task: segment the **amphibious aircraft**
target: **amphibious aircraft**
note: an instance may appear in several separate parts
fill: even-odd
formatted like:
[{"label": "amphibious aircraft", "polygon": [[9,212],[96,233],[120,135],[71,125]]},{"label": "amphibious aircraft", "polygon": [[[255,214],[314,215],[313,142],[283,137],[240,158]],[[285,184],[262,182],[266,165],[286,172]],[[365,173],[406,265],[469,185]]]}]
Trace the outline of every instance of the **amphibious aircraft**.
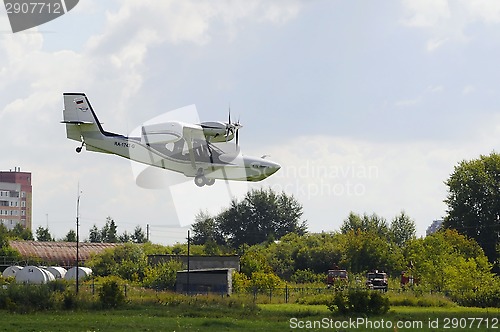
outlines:
[{"label": "amphibious aircraft", "polygon": [[130,137],[105,131],[98,119],[88,99],[84,93],[64,93],[63,122],[66,126],[67,138],[80,142],[80,146],[76,148],[76,152],[81,153],[83,146],[89,151],[113,154],[142,163],[181,173],[188,177],[194,177],[195,184],[200,187],[213,185],[216,179],[248,181],[260,181],[280,170],[280,165],[262,157],[251,157],[241,155],[238,149],[228,150],[221,147],[219,143],[226,143],[234,139],[238,144],[238,131],[242,126],[239,122],[232,122],[229,115],[229,122],[203,122],[199,124],[186,123],[174,121],[152,124],[142,126],[140,136]]}]

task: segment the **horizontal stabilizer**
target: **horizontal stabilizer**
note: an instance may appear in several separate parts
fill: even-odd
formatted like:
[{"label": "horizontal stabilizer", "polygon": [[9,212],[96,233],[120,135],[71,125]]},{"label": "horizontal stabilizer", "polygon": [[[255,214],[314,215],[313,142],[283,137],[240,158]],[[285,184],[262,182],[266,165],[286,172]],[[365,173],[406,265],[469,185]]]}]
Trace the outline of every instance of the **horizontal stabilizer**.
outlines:
[{"label": "horizontal stabilizer", "polygon": [[84,121],[61,121],[61,123],[70,124],[94,124],[94,122]]}]

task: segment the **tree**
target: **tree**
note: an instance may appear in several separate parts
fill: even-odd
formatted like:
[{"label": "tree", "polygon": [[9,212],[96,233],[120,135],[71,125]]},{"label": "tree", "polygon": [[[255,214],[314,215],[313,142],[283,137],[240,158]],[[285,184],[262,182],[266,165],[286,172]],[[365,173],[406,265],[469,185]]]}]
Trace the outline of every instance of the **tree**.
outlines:
[{"label": "tree", "polygon": [[130,234],[126,231],[125,230],[123,234],[119,236],[119,241],[120,243],[124,243],[131,242],[132,240],[132,238]]},{"label": "tree", "polygon": [[355,231],[359,230],[367,232],[372,232],[380,236],[384,237],[388,237],[389,227],[385,219],[381,217],[374,213],[370,217],[366,213],[362,216],[351,211],[348,217],[343,223],[341,227],[341,231],[344,235],[351,231]]},{"label": "tree", "polygon": [[93,269],[93,274],[97,276],[103,276],[114,275],[132,281],[138,281],[143,279],[145,268],[147,265],[147,257],[142,247],[131,243],[128,243],[106,250],[98,255],[93,256],[86,264]]},{"label": "tree", "polygon": [[415,223],[403,210],[400,214],[393,219],[390,227],[390,231],[391,237],[394,242],[400,246],[405,245],[410,239],[414,239],[416,236],[416,228]]},{"label": "tree", "polygon": [[493,275],[490,271],[491,267],[482,249],[476,241],[458,233],[456,230],[451,230],[447,229],[433,234],[424,238],[412,240],[408,243],[405,254],[407,261],[413,263],[409,270],[413,276],[420,279],[420,285],[425,288],[434,291],[457,292],[473,292],[478,289],[483,289],[489,285],[493,279]]},{"label": "tree", "polygon": [[94,224],[92,228],[90,229],[89,234],[89,242],[94,243],[98,243],[102,242],[101,232],[100,231],[95,224]]},{"label": "tree", "polygon": [[11,248],[9,244],[9,240],[12,236],[10,231],[1,223],[0,224],[0,255],[5,261],[9,261],[10,260],[13,262],[18,261],[21,257],[18,251],[14,249]]},{"label": "tree", "polygon": [[11,237],[16,238],[18,238],[24,240],[33,240],[33,235],[31,231],[22,226],[22,224],[17,223],[11,231],[10,230]]},{"label": "tree", "polygon": [[138,225],[137,225],[134,230],[134,232],[131,236],[131,240],[132,239],[134,243],[146,243],[147,241],[147,237],[145,233],[142,228]]},{"label": "tree", "polygon": [[101,230],[101,241],[105,243],[118,243],[117,227],[113,219],[109,216],[106,218],[106,222],[105,224]]},{"label": "tree", "polygon": [[211,216],[206,212],[200,211],[195,217],[195,221],[192,225],[193,236],[191,240],[193,244],[197,244],[201,245],[207,243],[207,242],[214,243],[221,245],[225,244],[224,238],[219,227],[219,225],[215,218]]},{"label": "tree", "polygon": [[54,241],[54,239],[51,235],[48,228],[44,228],[41,226],[39,226],[36,231],[36,233],[37,241],[41,242],[45,242]]},{"label": "tree", "polygon": [[77,240],[76,236],[76,232],[75,231],[71,229],[66,235],[63,239],[63,241],[68,242],[76,242]]},{"label": "tree", "polygon": [[228,243],[233,248],[238,248],[243,244],[247,244],[251,245],[264,242],[269,242],[280,238],[286,234],[294,232],[300,235],[306,234],[307,228],[306,221],[301,221],[302,213],[302,207],[293,196],[288,196],[284,193],[278,194],[270,189],[266,190],[262,189],[258,190],[255,189],[248,192],[242,201],[233,200],[230,207],[217,216],[216,220],[218,227]]},{"label": "tree", "polygon": [[356,273],[360,273],[377,269],[394,275],[399,273],[403,267],[403,253],[401,247],[372,231],[366,231],[359,229],[352,230],[338,238],[342,249],[342,258],[340,262],[340,266],[345,266],[347,270]]},{"label": "tree", "polygon": [[461,162],[455,167],[454,171],[445,183],[448,187],[448,194],[445,202],[448,206],[447,215],[444,222],[444,227],[453,229],[476,240],[483,249],[491,264],[497,262],[499,257],[496,247],[500,241],[500,155],[494,152],[487,156],[481,155],[479,159]]}]

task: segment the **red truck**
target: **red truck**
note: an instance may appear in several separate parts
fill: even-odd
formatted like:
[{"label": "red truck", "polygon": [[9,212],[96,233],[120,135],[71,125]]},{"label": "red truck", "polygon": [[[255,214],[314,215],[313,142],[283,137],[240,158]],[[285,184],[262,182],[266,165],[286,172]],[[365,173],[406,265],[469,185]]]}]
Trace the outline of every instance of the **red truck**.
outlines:
[{"label": "red truck", "polygon": [[346,270],[341,270],[335,269],[333,270],[328,270],[327,279],[327,287],[329,288],[331,287],[336,283],[348,284],[348,274]]}]

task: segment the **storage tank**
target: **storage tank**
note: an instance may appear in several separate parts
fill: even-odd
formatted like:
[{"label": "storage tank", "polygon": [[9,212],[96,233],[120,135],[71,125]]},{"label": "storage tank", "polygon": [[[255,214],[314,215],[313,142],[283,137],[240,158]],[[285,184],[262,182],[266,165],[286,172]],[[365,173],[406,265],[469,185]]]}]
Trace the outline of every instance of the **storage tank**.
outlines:
[{"label": "storage tank", "polygon": [[[91,276],[92,272],[93,271],[89,268],[85,267],[78,267],[78,276],[79,280],[84,280]],[[75,280],[76,278],[76,274],[77,268],[73,267],[69,269],[65,275],[64,279],[69,280]]]},{"label": "storage tank", "polygon": [[44,269],[52,273],[56,280],[57,279],[62,279],[64,278],[67,271],[65,268],[56,266],[50,266],[52,267],[47,267]]},{"label": "storage tank", "polygon": [[16,278],[16,282],[20,283],[41,284],[46,284],[47,282],[55,280],[55,277],[49,272],[41,268],[34,266],[27,266],[22,269],[16,273],[15,278]]},{"label": "storage tank", "polygon": [[22,267],[20,266],[9,266],[3,271],[2,275],[4,278],[11,277],[15,277],[18,271],[22,270]]}]

